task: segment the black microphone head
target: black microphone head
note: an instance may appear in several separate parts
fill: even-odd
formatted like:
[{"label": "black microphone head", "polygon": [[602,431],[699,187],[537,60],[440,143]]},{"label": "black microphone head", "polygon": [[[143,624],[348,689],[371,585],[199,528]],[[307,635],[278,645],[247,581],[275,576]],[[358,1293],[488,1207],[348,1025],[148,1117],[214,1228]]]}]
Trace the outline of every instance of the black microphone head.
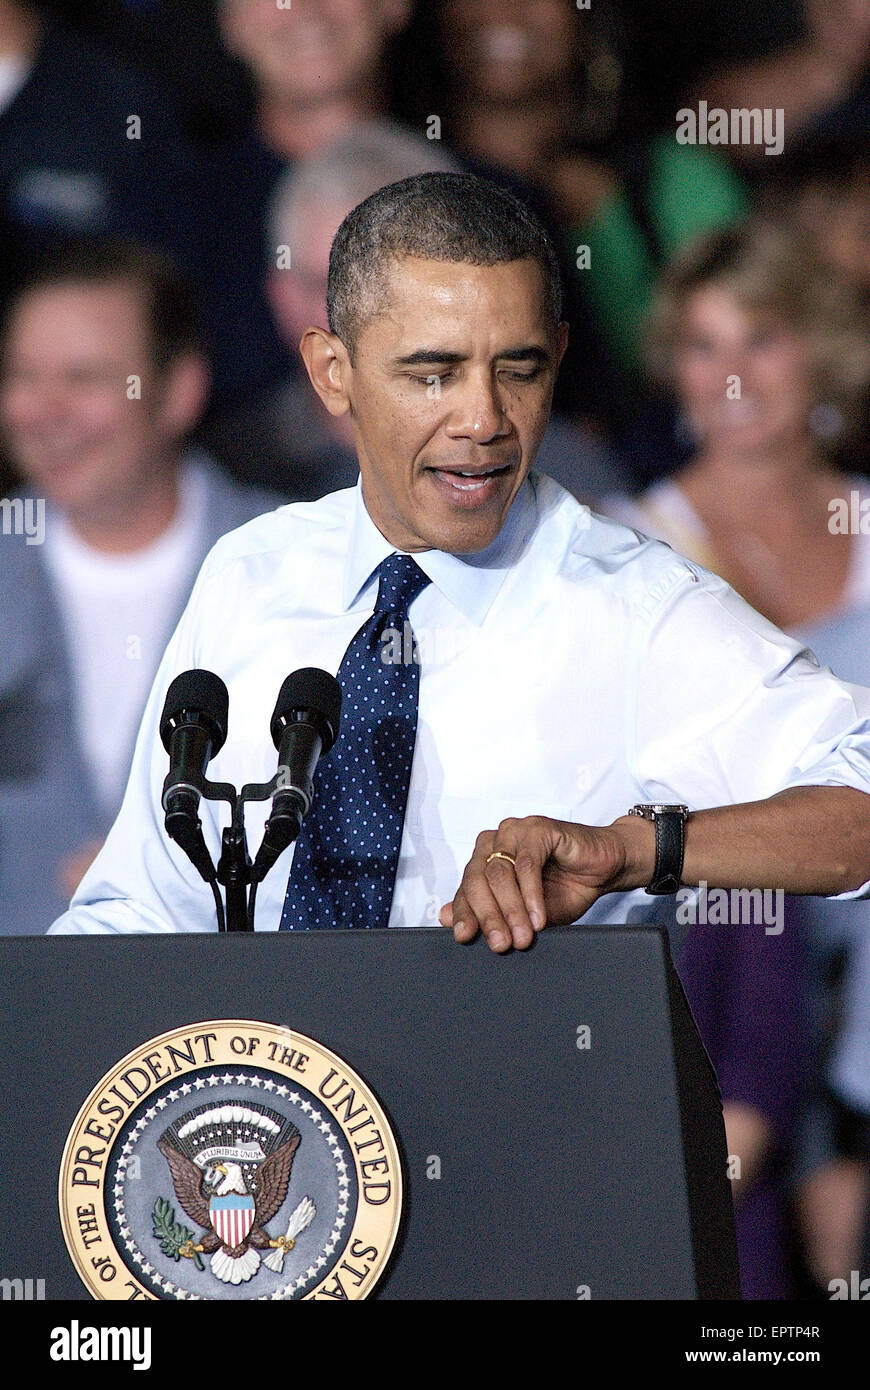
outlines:
[{"label": "black microphone head", "polygon": [[194,669],[179,674],[172,682],[168,690],[160,722],[160,735],[165,748],[168,753],[172,736],[184,712],[197,712],[211,726],[212,742],[212,757],[216,756],[226,740],[228,723],[228,690],[222,679],[212,672],[202,669]]},{"label": "black microphone head", "polygon": [[270,730],[276,749],[280,750],[282,732],[294,714],[305,712],[319,728],[322,744],[322,754],[326,754],[332,747],[339,733],[341,702],[341,689],[335,677],[320,668],[301,668],[287,677],[281,687],[270,724]]}]

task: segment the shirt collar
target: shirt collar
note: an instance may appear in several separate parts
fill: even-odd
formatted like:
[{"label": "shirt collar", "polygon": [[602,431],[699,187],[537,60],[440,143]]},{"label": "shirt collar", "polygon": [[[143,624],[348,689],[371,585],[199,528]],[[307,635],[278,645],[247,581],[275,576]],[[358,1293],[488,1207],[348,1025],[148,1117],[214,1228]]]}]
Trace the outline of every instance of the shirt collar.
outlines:
[{"label": "shirt collar", "polygon": [[[464,617],[478,626],[482,624],[507,574],[516,562],[536,524],[537,510],[534,485],[531,476],[525,480],[513,502],[501,531],[488,548],[473,554],[455,555],[433,549],[414,553],[414,558],[433,583]],[[374,572],[383,560],[395,550],[374,524],[365,506],[360,477],[357,486],[341,600],[346,611],[354,606],[373,578]]]}]

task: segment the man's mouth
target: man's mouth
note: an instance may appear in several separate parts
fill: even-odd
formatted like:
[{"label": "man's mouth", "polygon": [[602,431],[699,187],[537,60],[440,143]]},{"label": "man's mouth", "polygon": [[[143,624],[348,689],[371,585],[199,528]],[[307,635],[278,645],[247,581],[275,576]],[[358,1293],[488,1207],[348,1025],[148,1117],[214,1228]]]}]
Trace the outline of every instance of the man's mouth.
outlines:
[{"label": "man's mouth", "polygon": [[515,464],[508,463],[489,467],[472,469],[434,468],[430,470],[439,481],[454,491],[471,495],[490,490],[494,479],[513,471]]}]

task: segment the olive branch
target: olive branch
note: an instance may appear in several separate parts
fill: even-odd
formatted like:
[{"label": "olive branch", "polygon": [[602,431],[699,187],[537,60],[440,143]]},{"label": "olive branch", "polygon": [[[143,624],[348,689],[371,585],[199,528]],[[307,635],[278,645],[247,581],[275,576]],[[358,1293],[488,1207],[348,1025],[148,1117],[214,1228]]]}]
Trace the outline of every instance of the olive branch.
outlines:
[{"label": "olive branch", "polygon": [[168,1199],[158,1197],[155,1202],[152,1215],[154,1237],[159,1241],[162,1252],[177,1262],[182,1258],[183,1247],[187,1246],[185,1253],[192,1257],[198,1269],[202,1270],[205,1266],[198,1251],[193,1248],[194,1231],[175,1222],[175,1211]]}]

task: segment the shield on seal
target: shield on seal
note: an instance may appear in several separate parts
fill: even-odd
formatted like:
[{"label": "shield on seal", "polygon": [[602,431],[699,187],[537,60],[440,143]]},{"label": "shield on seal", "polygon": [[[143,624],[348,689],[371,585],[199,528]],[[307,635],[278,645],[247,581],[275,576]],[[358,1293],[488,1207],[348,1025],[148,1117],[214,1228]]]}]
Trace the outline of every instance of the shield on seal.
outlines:
[{"label": "shield on seal", "polygon": [[234,1249],[243,1243],[252,1227],[255,1213],[255,1202],[252,1195],[233,1193],[222,1197],[214,1196],[210,1199],[209,1209],[212,1226],[224,1245],[229,1249]]}]

